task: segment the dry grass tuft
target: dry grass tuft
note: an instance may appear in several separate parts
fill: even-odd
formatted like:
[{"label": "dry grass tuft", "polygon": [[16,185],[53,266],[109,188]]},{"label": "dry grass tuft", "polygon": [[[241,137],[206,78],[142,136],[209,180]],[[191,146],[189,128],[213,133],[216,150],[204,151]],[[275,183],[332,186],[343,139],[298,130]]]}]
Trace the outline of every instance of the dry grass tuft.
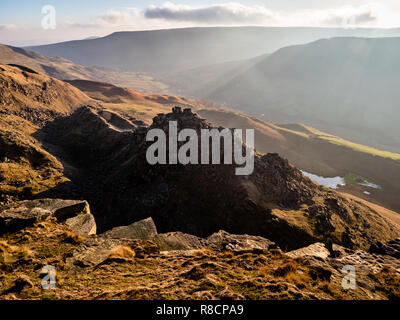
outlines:
[{"label": "dry grass tuft", "polygon": [[4,254],[8,252],[10,248],[7,243],[6,241],[0,241],[0,253]]},{"label": "dry grass tuft", "polygon": [[132,259],[135,257],[135,253],[130,247],[126,246],[118,246],[114,248],[113,248],[110,253],[110,258],[119,258]]},{"label": "dry grass tuft", "polygon": [[281,266],[280,266],[274,271],[274,275],[280,277],[285,277],[292,273],[295,273],[298,268],[298,266],[296,262],[294,261],[291,261],[287,262]]},{"label": "dry grass tuft", "polygon": [[195,250],[193,253],[194,256],[202,256],[213,255],[214,253],[214,251],[208,248],[203,248],[201,249]]},{"label": "dry grass tuft", "polygon": [[78,244],[82,242],[83,240],[82,236],[79,235],[75,233],[69,231],[65,231],[62,236],[61,242],[72,244]]}]

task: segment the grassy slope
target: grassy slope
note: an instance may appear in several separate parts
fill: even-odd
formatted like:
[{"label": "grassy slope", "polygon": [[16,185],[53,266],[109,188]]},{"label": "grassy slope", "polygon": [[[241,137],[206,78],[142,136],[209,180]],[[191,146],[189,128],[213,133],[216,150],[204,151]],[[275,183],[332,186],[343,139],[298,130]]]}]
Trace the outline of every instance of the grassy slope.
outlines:
[{"label": "grassy slope", "polygon": [[91,100],[87,95],[74,87],[59,80],[57,80],[46,75],[28,71],[15,67],[0,64],[0,90],[1,94],[0,99],[0,104],[3,108],[17,110],[25,107],[44,109],[66,114],[70,112],[79,105],[84,104]]},{"label": "grassy slope", "polygon": [[[50,120],[57,115],[68,114],[81,105],[91,100],[87,95],[70,85],[42,74],[24,72],[18,68],[4,65],[0,65],[0,204],[4,195],[11,195],[24,194],[28,196],[32,193],[38,193],[53,187],[58,184],[66,181],[63,173],[64,167],[58,160],[46,151],[34,135],[44,121]],[[35,118],[35,113],[41,115]]]}]

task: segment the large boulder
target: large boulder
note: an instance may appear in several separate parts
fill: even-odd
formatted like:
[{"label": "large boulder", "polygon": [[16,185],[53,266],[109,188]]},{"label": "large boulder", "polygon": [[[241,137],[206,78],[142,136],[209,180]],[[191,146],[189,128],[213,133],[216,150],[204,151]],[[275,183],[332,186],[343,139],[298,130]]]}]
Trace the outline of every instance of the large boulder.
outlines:
[{"label": "large boulder", "polygon": [[242,253],[267,250],[274,248],[277,248],[277,245],[273,242],[265,238],[257,236],[245,235],[234,235],[224,231],[220,231],[213,234],[207,238],[207,246],[215,250],[221,251],[226,250],[232,251],[236,253]]},{"label": "large boulder", "polygon": [[69,218],[82,214],[90,213],[89,205],[86,201],[76,200],[49,199],[48,199],[40,199],[36,200],[31,200],[21,201],[20,204],[22,206],[31,209],[40,208],[44,210],[50,211],[59,221],[64,221]]},{"label": "large boulder", "polygon": [[327,259],[330,255],[330,251],[327,249],[323,243],[315,243],[311,245],[303,248],[291,251],[285,254],[292,258],[296,258],[313,257],[318,258],[323,260]]},{"label": "large boulder", "polygon": [[77,267],[86,267],[99,265],[109,258],[120,248],[128,248],[133,251],[135,257],[142,258],[147,255],[158,254],[160,249],[151,241],[128,239],[119,239],[99,237],[98,236],[85,239],[77,248],[71,257],[67,259],[67,266],[70,267],[76,266]]},{"label": "large boulder", "polygon": [[79,234],[85,235],[89,235],[96,234],[97,230],[97,226],[93,215],[89,213],[85,214],[81,214],[66,220],[65,223],[70,229]]},{"label": "large boulder", "polygon": [[40,208],[29,209],[25,207],[20,207],[16,208],[8,209],[0,212],[0,234],[11,233],[15,232],[30,226],[39,221],[46,218],[51,215],[51,212]]},{"label": "large boulder", "polygon": [[154,238],[157,234],[157,229],[153,220],[150,216],[149,218],[136,222],[127,226],[116,227],[111,230],[104,233],[103,236],[107,238],[120,238],[135,239],[150,240]]},{"label": "large boulder", "polygon": [[151,240],[163,251],[186,250],[195,250],[205,248],[210,248],[217,251],[229,250],[237,253],[252,252],[259,250],[266,250],[278,247],[275,243],[262,237],[247,235],[234,235],[224,231],[220,231],[210,236],[206,239],[193,235],[181,232],[171,232],[158,234],[156,226],[151,217],[126,226],[117,227],[102,234],[102,238],[125,239]]},{"label": "large boulder", "polygon": [[160,248],[160,250],[164,251],[179,250],[194,250],[203,248],[207,246],[207,240],[196,236],[187,234],[180,232],[171,232],[169,233],[159,234],[154,237],[153,240]]},{"label": "large boulder", "polygon": [[50,217],[54,217],[60,222],[64,222],[70,227],[72,231],[82,234],[92,234],[96,232],[96,224],[93,216],[90,212],[89,204],[85,201],[77,200],[47,199],[40,199],[36,200],[30,200],[22,201],[7,208],[0,212],[0,234],[16,232],[32,225],[37,222],[45,220]]}]

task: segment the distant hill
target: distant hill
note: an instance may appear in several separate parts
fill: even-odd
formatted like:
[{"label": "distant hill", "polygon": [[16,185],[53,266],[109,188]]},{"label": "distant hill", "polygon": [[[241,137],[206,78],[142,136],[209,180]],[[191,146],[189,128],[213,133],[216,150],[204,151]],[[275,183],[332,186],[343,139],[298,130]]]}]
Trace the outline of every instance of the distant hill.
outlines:
[{"label": "distant hill", "polygon": [[105,74],[101,70],[80,65],[78,65],[66,59],[58,57],[50,57],[44,56],[35,52],[29,51],[21,48],[3,45],[0,45],[0,62],[4,64],[17,64],[32,68],[37,72],[46,74],[59,79],[90,79],[98,77],[100,73]]},{"label": "distant hill", "polygon": [[400,152],[400,139],[398,121],[400,114],[398,103],[400,96],[398,85],[400,78],[400,38],[383,38],[377,39],[355,38],[336,38],[328,40],[320,40],[306,45],[290,46],[277,51],[235,77],[207,92],[202,93],[204,97],[222,103],[226,103],[231,107],[259,116],[264,114],[267,119],[279,122],[302,122],[317,128],[363,144],[370,145],[383,149]]},{"label": "distant hill", "polygon": [[168,83],[171,92],[182,94],[199,98],[203,98],[206,94],[217,90],[222,86],[239,75],[253,67],[256,64],[266,58],[269,54],[264,54],[254,58],[242,60],[225,62],[221,63],[204,66],[183,71],[169,73],[164,76],[160,76],[164,83]]},{"label": "distant hill", "polygon": [[260,27],[213,27],[209,28],[186,28],[149,31],[117,32],[102,38],[87,40],[81,40],[31,47],[29,49],[45,55],[63,57],[83,65],[103,67],[135,72],[145,72],[157,75],[174,72],[178,72],[203,66],[237,60],[247,59],[267,53],[271,53],[284,46],[307,43],[318,39],[339,36],[360,36],[365,37],[400,36],[400,30],[394,29],[344,29],[322,28],[282,28]]},{"label": "distant hill", "polygon": [[119,72],[80,65],[64,58],[56,57],[48,57],[35,52],[16,47],[8,46],[0,44],[0,63],[5,64],[13,64],[25,66],[30,68],[37,72],[46,74],[52,77],[62,80],[73,80],[78,79],[98,81],[105,81],[122,86],[130,87],[145,91],[154,92],[161,92],[165,91],[166,85],[153,80],[151,77],[143,74],[124,72]]}]

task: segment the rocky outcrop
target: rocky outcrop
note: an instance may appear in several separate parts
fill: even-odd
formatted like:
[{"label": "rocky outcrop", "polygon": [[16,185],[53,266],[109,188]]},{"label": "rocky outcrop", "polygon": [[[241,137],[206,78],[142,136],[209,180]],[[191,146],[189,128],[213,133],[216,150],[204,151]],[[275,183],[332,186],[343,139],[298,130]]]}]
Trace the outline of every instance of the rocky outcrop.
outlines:
[{"label": "rocky outcrop", "polygon": [[184,250],[193,250],[205,248],[208,245],[207,240],[193,235],[187,234],[180,232],[170,232],[168,233],[158,234],[151,240],[158,245],[161,251]]},{"label": "rocky outcrop", "polygon": [[128,120],[124,119],[116,114],[99,107],[83,106],[70,116],[59,118],[49,124],[42,130],[42,134],[47,143],[58,145],[62,147],[63,154],[74,166],[82,169],[87,167],[97,169],[113,166],[119,160],[114,158],[118,156],[122,149],[133,154],[134,142],[135,141],[133,133],[135,126]]},{"label": "rocky outcrop", "polygon": [[26,208],[13,208],[0,212],[0,234],[11,233],[18,231],[30,226],[39,221],[48,217],[51,213],[51,212],[38,208],[35,210],[30,210]]},{"label": "rocky outcrop", "polygon": [[385,243],[378,242],[378,243],[372,245],[369,251],[372,253],[386,255],[392,256],[392,257],[400,259],[400,238],[395,239],[389,242]]},{"label": "rocky outcrop", "polygon": [[27,200],[11,205],[0,212],[0,234],[16,232],[25,228],[31,226],[37,222],[45,220],[50,217],[53,217],[59,221],[67,224],[71,229],[73,231],[80,234],[96,234],[96,223],[94,218],[90,211],[89,205],[86,201],[74,200],[48,199],[39,199],[37,200]]},{"label": "rocky outcrop", "polygon": [[134,127],[130,130],[116,128],[116,114],[109,113],[103,109],[87,106],[76,111],[72,116],[59,119],[42,130],[53,145],[57,145],[66,153],[71,164],[82,172],[74,181],[80,194],[90,202],[101,232],[120,226],[126,226],[151,216],[160,234],[175,231],[206,238],[219,230],[224,230],[231,234],[245,234],[261,236],[277,243],[281,248],[296,249],[316,242],[335,243],[351,248],[368,248],[372,242],[392,240],[400,235],[400,228],[367,206],[344,198],[334,191],[327,190],[315,184],[287,161],[276,154],[255,155],[254,172],[251,176],[239,176],[235,174],[236,165],[151,165],[147,162],[146,153],[150,143],[145,140],[149,129],[162,129],[168,135],[170,121],[177,121],[179,131],[186,128],[198,130],[214,128],[211,124],[188,109],[174,108],[172,113],[156,115],[150,127]]},{"label": "rocky outcrop", "polygon": [[151,217],[126,226],[116,227],[111,230],[104,233],[101,235],[107,238],[122,238],[135,239],[150,240],[154,238],[157,234],[157,229],[152,218]]},{"label": "rocky outcrop", "polygon": [[80,214],[74,217],[70,218],[65,221],[65,224],[73,231],[79,234],[86,235],[91,235],[96,234],[97,230],[97,228],[95,220],[93,215],[89,213],[85,213],[87,214]]},{"label": "rocky outcrop", "polygon": [[67,265],[70,267],[76,266],[77,267],[86,267],[98,265],[106,260],[111,256],[116,254],[116,249],[126,247],[131,249],[135,253],[135,257],[140,258],[144,258],[145,256],[159,253],[159,249],[154,243],[147,241],[128,239],[109,239],[102,237],[97,237],[93,238],[89,238],[80,244],[74,252],[72,257],[67,259]]},{"label": "rocky outcrop", "polygon": [[151,217],[126,226],[117,227],[100,235],[100,237],[118,239],[131,239],[150,240],[157,244],[161,251],[184,250],[193,250],[207,248],[218,251],[231,251],[237,253],[242,253],[267,250],[278,247],[275,243],[267,239],[258,236],[244,235],[234,235],[222,230],[213,234],[207,238],[202,238],[192,235],[180,232],[171,232],[158,234],[153,220]]},{"label": "rocky outcrop", "polygon": [[100,235],[105,238],[122,239],[133,239],[150,240],[157,244],[161,251],[182,250],[192,250],[208,248],[218,251],[231,251],[237,253],[242,253],[267,250],[278,247],[275,243],[262,237],[246,235],[234,235],[224,231],[220,231],[207,238],[202,238],[192,235],[179,232],[173,232],[158,234],[156,227],[152,218],[148,218],[127,226],[117,227]]},{"label": "rocky outcrop", "polygon": [[331,256],[335,258],[337,258],[345,256],[349,254],[351,254],[352,251],[349,249],[342,246],[336,244],[332,244],[331,252]]},{"label": "rocky outcrop", "polygon": [[327,249],[323,243],[316,243],[307,247],[288,252],[288,253],[285,254],[290,257],[295,259],[296,258],[311,257],[318,258],[323,260],[327,259],[330,255],[330,251]]},{"label": "rocky outcrop", "polygon": [[228,233],[224,231],[220,231],[207,238],[207,246],[215,250],[223,251],[226,250],[231,251],[237,253],[242,253],[260,251],[268,251],[266,250],[277,248],[277,245],[273,242],[267,239],[258,236],[244,235],[233,235]]},{"label": "rocky outcrop", "polygon": [[29,210],[33,210],[38,208],[48,211],[55,217],[59,220],[62,221],[75,216],[79,214],[83,214],[90,213],[89,205],[86,201],[76,200],[49,199],[48,199],[40,199],[36,200],[32,200],[22,201],[18,203],[22,208],[26,208]]}]

